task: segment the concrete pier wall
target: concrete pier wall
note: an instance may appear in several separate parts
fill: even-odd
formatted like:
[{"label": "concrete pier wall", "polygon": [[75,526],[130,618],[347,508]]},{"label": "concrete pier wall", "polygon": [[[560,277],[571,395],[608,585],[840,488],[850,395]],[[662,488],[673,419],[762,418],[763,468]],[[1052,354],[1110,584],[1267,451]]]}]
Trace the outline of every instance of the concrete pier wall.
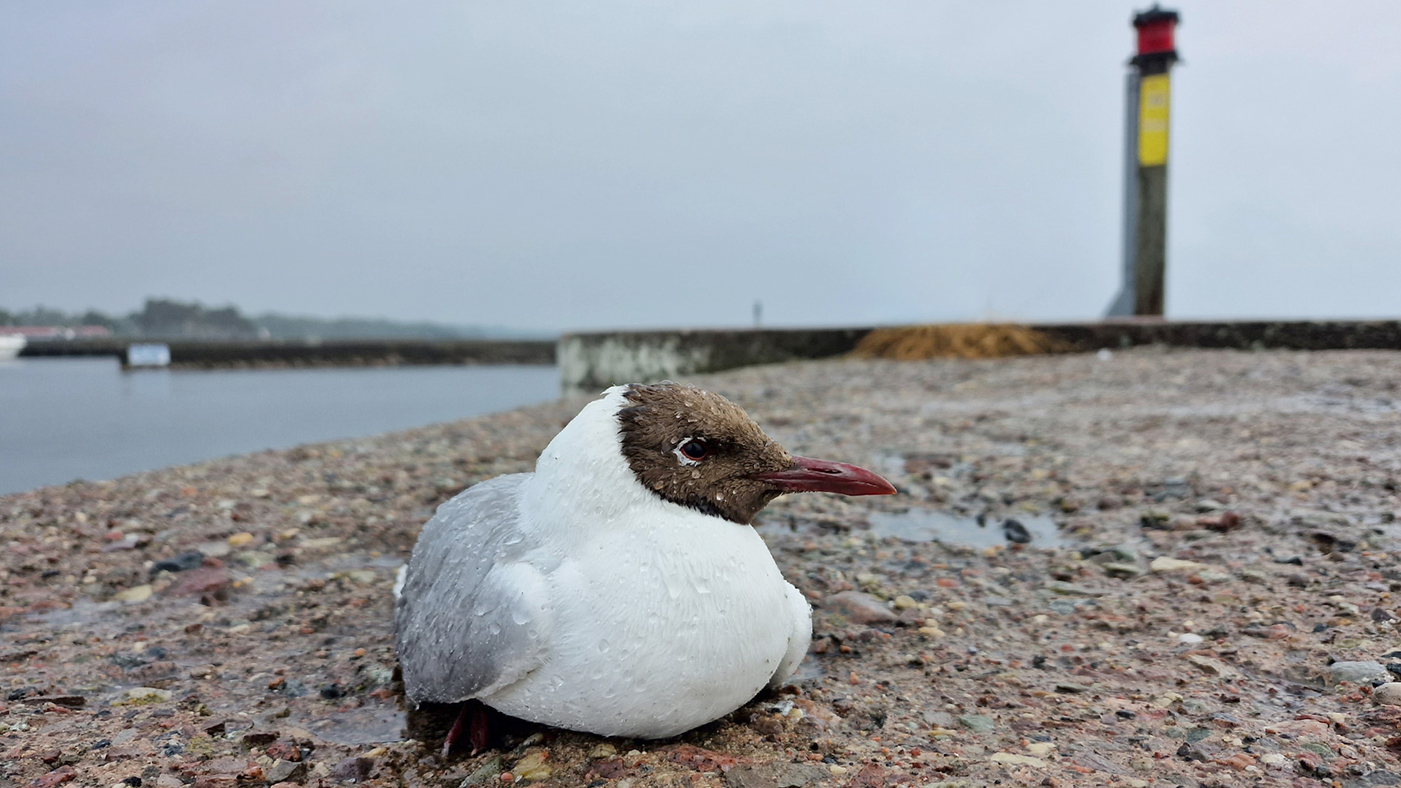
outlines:
[{"label": "concrete pier wall", "polygon": [[561,337],[557,354],[561,375],[561,385],[567,391],[579,389],[599,389],[619,383],[659,380],[760,364],[829,357],[849,352],[870,328],[841,328],[836,329],[654,331],[574,334]]},{"label": "concrete pier wall", "polygon": [[[808,329],[700,330],[578,333],[561,336],[558,352],[562,387],[567,391],[579,389],[599,389],[619,383],[653,381],[759,364],[834,357],[850,352],[872,328],[858,327],[837,329]],[[1250,349],[1401,349],[1401,321],[1232,321],[1194,322],[1132,320],[1088,323],[1034,324],[1029,327],[1046,333],[1077,353],[1155,344],[1182,347]]]}]

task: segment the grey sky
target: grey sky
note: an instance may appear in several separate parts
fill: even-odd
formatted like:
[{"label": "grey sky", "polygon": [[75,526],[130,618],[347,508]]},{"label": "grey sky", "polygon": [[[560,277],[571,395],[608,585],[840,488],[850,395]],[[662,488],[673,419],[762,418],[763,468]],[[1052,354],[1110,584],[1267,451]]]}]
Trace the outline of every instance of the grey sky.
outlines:
[{"label": "grey sky", "polygon": [[[770,324],[856,324],[984,318],[1081,319],[1100,316],[1118,283],[1124,62],[1132,51],[1131,2],[602,2],[57,2],[0,4],[0,305],[128,310],[151,294],[299,313],[370,315],[541,328],[744,324],[757,297]],[[1273,2],[1183,2],[1174,95],[1168,305],[1171,317],[1394,316],[1401,310],[1401,47],[1401,5],[1383,0],[1338,4]]]}]

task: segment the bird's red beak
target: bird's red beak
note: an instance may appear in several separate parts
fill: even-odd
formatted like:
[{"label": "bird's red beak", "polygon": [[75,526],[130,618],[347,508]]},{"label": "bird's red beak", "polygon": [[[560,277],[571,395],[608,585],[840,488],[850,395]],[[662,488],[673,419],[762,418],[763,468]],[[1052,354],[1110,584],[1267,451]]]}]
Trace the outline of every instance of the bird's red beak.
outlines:
[{"label": "bird's red beak", "polygon": [[795,456],[789,469],[756,474],[750,478],[766,482],[785,492],[828,492],[853,496],[895,494],[896,490],[888,481],[871,471],[849,464]]}]

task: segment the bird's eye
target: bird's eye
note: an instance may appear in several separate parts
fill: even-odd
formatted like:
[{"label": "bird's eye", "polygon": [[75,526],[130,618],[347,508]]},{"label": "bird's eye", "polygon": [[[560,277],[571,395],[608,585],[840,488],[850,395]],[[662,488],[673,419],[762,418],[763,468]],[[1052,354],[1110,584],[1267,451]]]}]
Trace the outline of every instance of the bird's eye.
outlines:
[{"label": "bird's eye", "polygon": [[703,441],[696,439],[690,439],[682,444],[677,450],[683,458],[693,462],[697,462],[705,458],[709,451],[708,447]]}]

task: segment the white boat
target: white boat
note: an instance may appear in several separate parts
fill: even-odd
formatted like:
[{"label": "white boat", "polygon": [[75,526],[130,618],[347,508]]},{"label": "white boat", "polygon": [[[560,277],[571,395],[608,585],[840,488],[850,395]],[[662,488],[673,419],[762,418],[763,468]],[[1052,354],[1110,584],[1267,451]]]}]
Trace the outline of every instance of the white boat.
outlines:
[{"label": "white boat", "polygon": [[15,359],[21,350],[26,346],[27,342],[26,338],[21,335],[14,335],[0,334],[0,361],[6,361]]}]

